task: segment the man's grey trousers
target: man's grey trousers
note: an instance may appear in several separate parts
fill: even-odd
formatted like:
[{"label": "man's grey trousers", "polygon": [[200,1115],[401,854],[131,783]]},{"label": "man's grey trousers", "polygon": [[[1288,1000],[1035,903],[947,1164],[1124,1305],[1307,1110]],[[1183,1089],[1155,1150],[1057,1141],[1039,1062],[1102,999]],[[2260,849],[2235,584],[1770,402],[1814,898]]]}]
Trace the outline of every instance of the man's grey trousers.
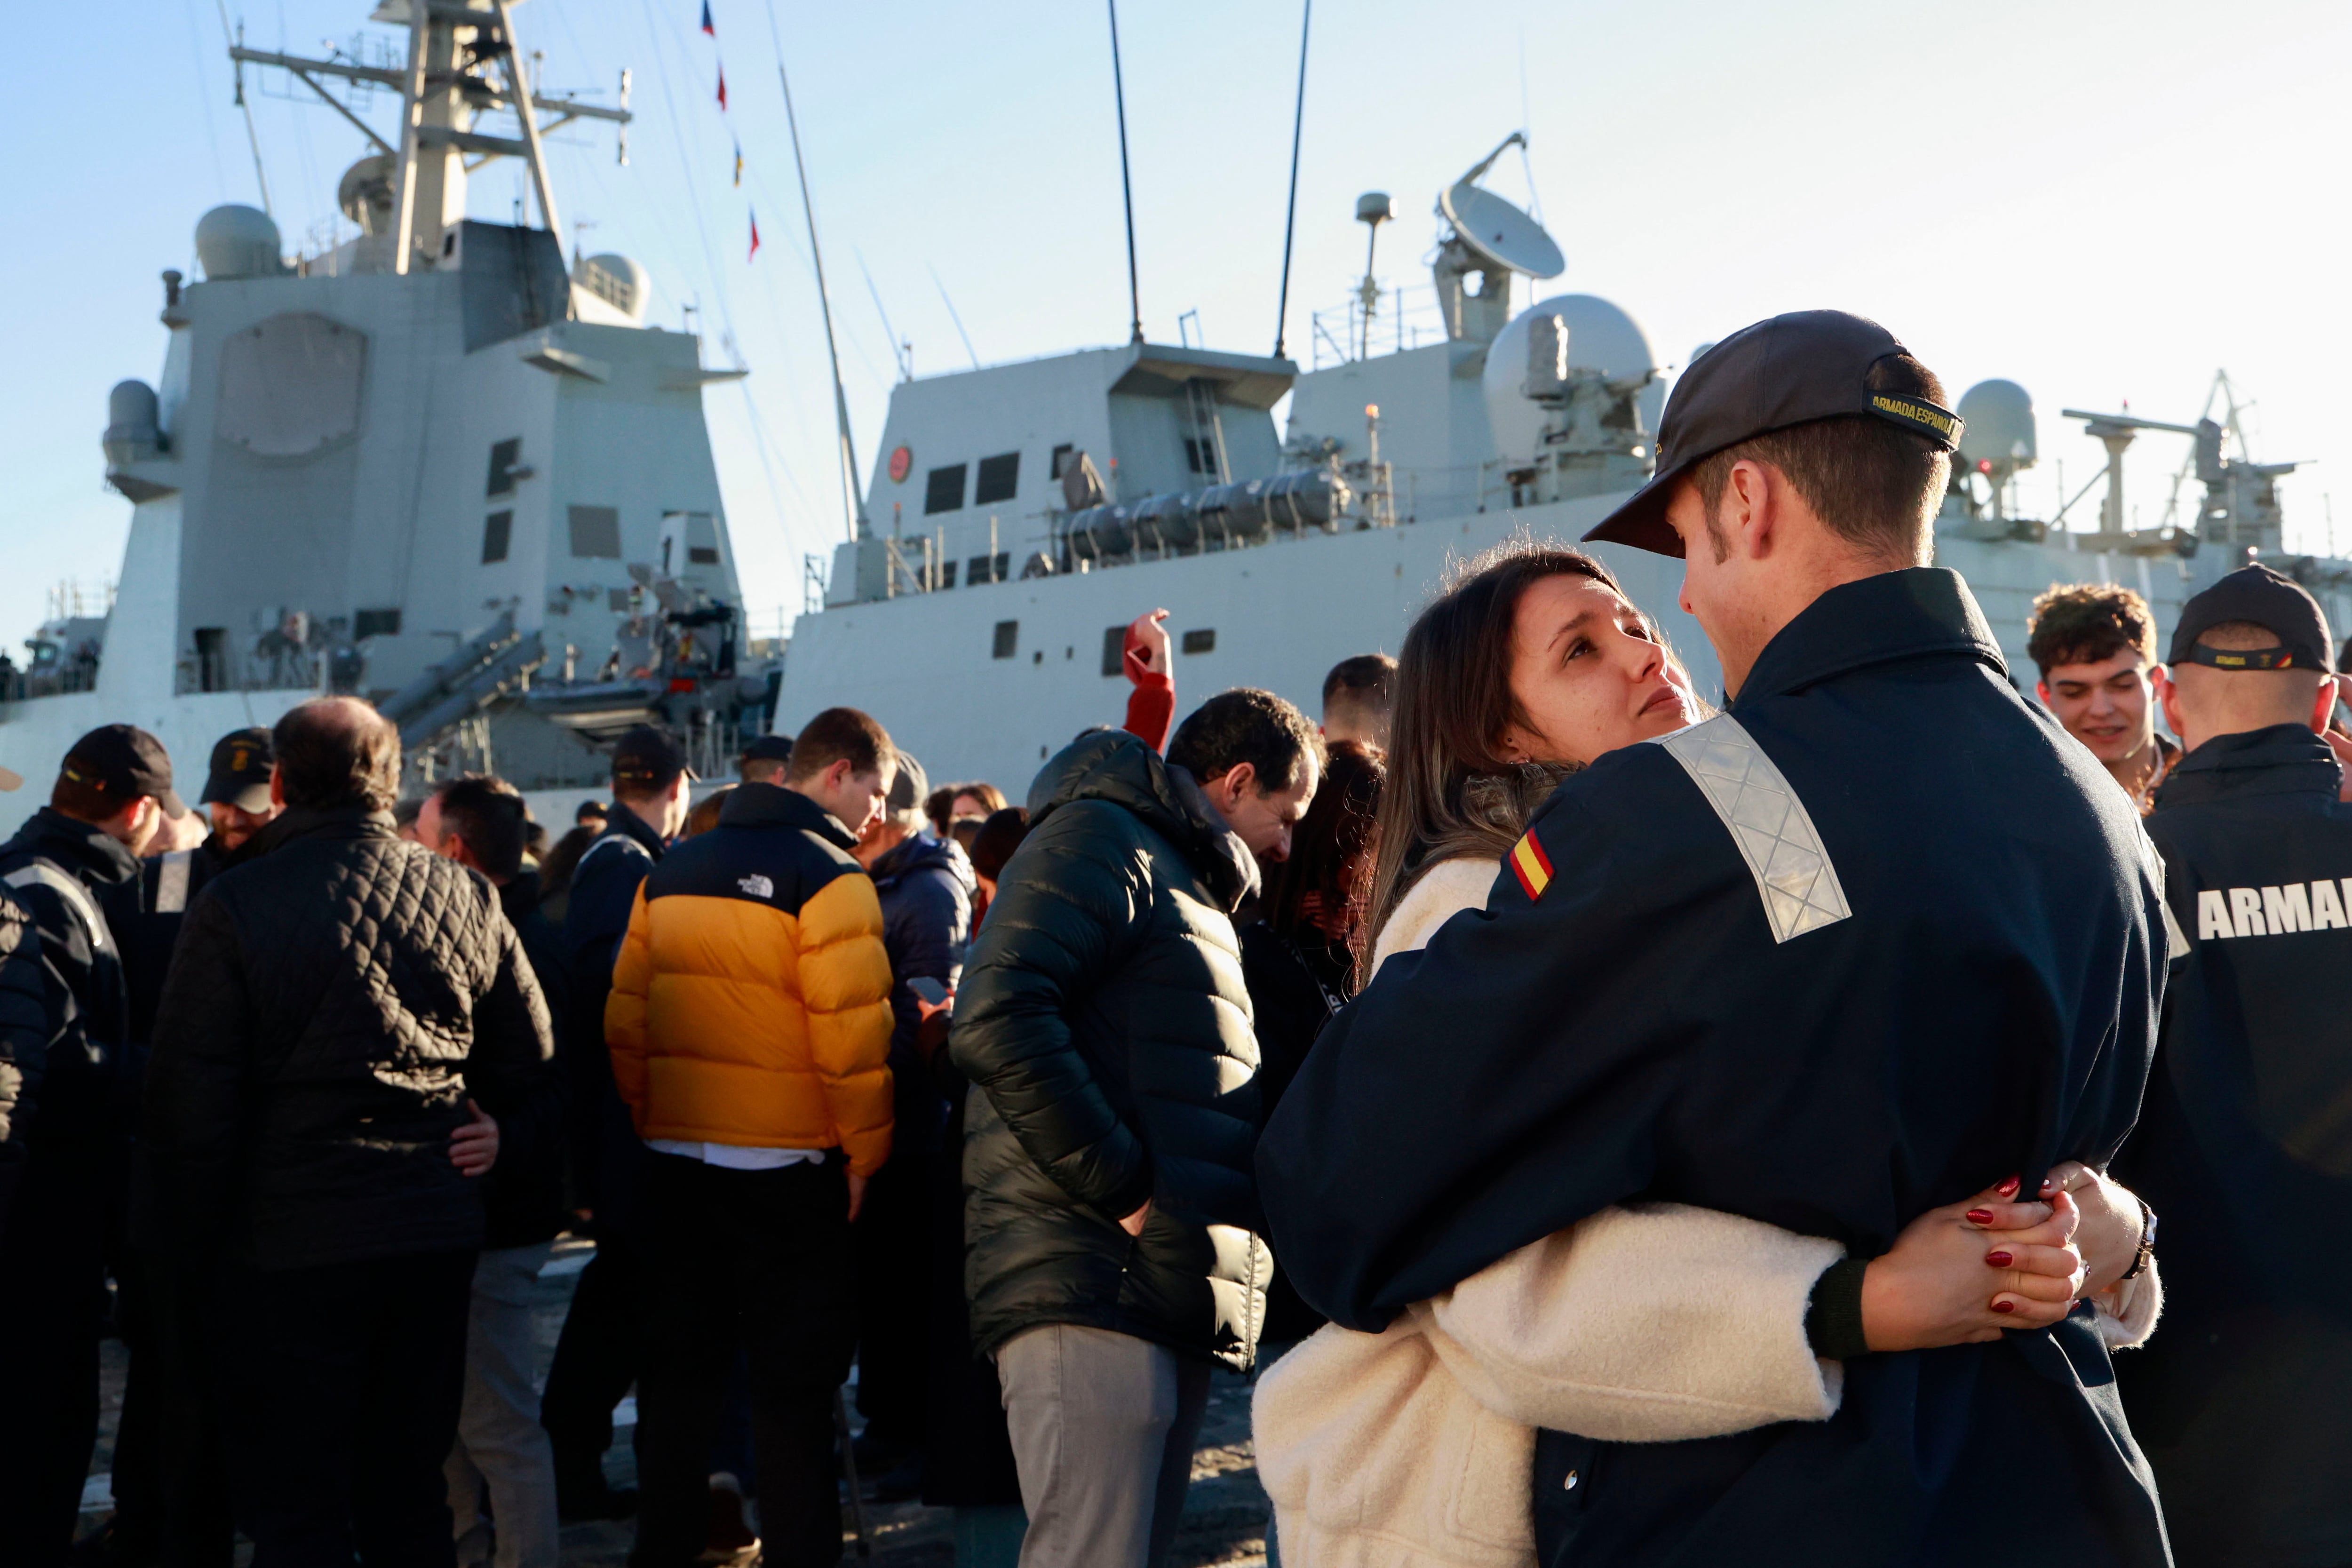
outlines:
[{"label": "man's grey trousers", "polygon": [[531,1310],[537,1274],[551,1255],[551,1243],[482,1251],[474,1273],[463,1400],[457,1439],[446,1464],[460,1568],[555,1568],[560,1552],[552,1449],[539,1419],[539,1398],[531,1380],[535,1349]]},{"label": "man's grey trousers", "polygon": [[1076,1325],[1047,1325],[1017,1334],[995,1352],[1001,1385],[1028,1523],[1020,1568],[1159,1568],[1172,1543],[1190,1479],[1192,1449],[1204,1416],[1211,1366],[1137,1337]]}]

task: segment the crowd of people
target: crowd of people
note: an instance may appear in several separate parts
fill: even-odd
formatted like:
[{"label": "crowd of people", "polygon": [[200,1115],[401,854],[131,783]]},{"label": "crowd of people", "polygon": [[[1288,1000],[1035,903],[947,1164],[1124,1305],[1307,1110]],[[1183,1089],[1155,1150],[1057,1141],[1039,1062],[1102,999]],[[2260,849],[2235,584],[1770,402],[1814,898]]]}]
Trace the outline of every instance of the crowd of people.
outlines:
[{"label": "crowd of people", "polygon": [[[1157,1567],[1174,1540],[1215,1367],[1255,1373],[1255,1452],[1286,1563],[2042,1563],[2315,1568],[2352,1562],[2352,1061],[2328,951],[2352,937],[2352,752],[2326,616],[2290,578],[2248,564],[2189,602],[2161,660],[2149,606],[2112,584],[2055,588],[2034,605],[2030,701],[1959,578],[1927,563],[1958,426],[1934,375],[1874,323],[1817,311],[1760,322],[1698,358],[1667,405],[1654,479],[1587,536],[1684,558],[1684,595],[1725,676],[1718,706],[1595,555],[1526,539],[1459,564],[1402,644],[1334,667],[1317,719],[1264,689],[1217,692],[1179,721],[1162,611],[1128,629],[1126,721],[1083,731],[1012,803],[990,783],[933,783],[873,715],[837,707],[748,746],[730,784],[696,781],[674,736],[643,725],[613,745],[611,794],[552,839],[499,778],[446,778],[404,800],[397,732],[363,701],[321,698],[217,745],[194,814],[152,735],[110,724],[71,748],[45,806],[0,851],[0,1335],[13,1367],[0,1439],[0,1563],[227,1565],[242,1531],[257,1564],[554,1564],[564,1521],[635,1519],[635,1564],[836,1562],[849,1491],[1017,1515],[1024,1568]],[[130,1352],[110,1518],[76,1543],[107,1321]],[[563,1235],[594,1242],[538,1389],[537,1282]],[[635,1489],[605,1473],[616,1405],[635,1390]]]}]

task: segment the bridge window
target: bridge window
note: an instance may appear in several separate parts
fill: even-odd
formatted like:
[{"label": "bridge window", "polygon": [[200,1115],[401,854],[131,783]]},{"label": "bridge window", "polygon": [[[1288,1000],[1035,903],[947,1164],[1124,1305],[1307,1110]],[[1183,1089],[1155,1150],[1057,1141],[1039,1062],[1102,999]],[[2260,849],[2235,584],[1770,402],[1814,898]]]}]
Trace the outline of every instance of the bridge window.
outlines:
[{"label": "bridge window", "polygon": [[618,560],[621,554],[621,540],[617,508],[573,505],[568,510],[571,555],[576,558]]},{"label": "bridge window", "polygon": [[1073,443],[1063,443],[1052,448],[1049,471],[1049,479],[1058,481],[1061,478],[1075,449]]},{"label": "bridge window", "polygon": [[402,612],[398,607],[388,608],[361,609],[354,614],[353,638],[362,640],[377,636],[397,636],[401,630]]},{"label": "bridge window", "polygon": [[1185,655],[1205,654],[1214,650],[1216,644],[1216,631],[1213,628],[1201,628],[1185,631],[1181,636],[1181,651]]},{"label": "bridge window", "polygon": [[515,488],[514,469],[520,465],[520,438],[512,438],[496,443],[491,449],[486,494],[494,497],[511,493]]},{"label": "bridge window", "polygon": [[992,657],[1000,659],[1014,658],[1017,650],[1018,620],[1004,620],[994,624]]},{"label": "bridge window", "polygon": [[928,476],[925,506],[926,515],[962,509],[967,465],[960,463],[929,469]]},{"label": "bridge window", "polygon": [[505,562],[509,557],[513,514],[511,510],[500,510],[488,514],[486,522],[480,561],[484,564]]},{"label": "bridge window", "polygon": [[1017,490],[1020,453],[1014,452],[984,458],[979,464],[974,497],[974,505],[982,505],[1013,500]]}]

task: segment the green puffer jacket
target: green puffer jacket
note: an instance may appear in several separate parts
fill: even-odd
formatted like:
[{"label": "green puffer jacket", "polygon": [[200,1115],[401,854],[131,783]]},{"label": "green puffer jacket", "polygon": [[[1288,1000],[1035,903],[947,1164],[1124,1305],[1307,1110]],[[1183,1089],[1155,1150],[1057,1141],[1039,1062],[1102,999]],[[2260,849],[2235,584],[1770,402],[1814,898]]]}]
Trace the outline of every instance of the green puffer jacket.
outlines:
[{"label": "green puffer jacket", "polygon": [[[976,1350],[985,1353],[1028,1328],[1062,1322],[1113,1330],[1245,1369],[1254,1356],[1271,1268],[1252,1172],[1259,1120],[1256,1045],[1231,911],[1256,889],[1255,862],[1185,775],[1130,734],[1087,735],[1047,763],[1030,792],[1031,831],[1003,871],[960,986],[950,1054],[972,1084],[964,1142],[966,1279]],[[1117,1222],[1150,1200],[1141,1236],[1130,1238]]]}]

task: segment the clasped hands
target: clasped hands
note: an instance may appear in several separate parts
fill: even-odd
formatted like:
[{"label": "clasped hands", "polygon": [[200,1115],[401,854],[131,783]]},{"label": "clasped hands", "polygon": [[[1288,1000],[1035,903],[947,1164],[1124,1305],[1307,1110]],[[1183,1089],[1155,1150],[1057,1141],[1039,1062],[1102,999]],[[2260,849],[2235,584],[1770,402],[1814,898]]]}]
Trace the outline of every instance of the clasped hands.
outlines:
[{"label": "clasped hands", "polygon": [[2077,1300],[2112,1290],[2136,1255],[2143,1219],[2137,1200],[2122,1186],[2075,1161],[2053,1168],[2042,1188],[2041,1201],[2019,1201],[2019,1180],[2013,1177],[1970,1200],[1923,1213],[1902,1231],[1891,1250],[1866,1265],[1862,1293],[1864,1339],[1873,1352],[1904,1351],[1992,1341],[2005,1330],[2044,1328],[2064,1318]]}]

